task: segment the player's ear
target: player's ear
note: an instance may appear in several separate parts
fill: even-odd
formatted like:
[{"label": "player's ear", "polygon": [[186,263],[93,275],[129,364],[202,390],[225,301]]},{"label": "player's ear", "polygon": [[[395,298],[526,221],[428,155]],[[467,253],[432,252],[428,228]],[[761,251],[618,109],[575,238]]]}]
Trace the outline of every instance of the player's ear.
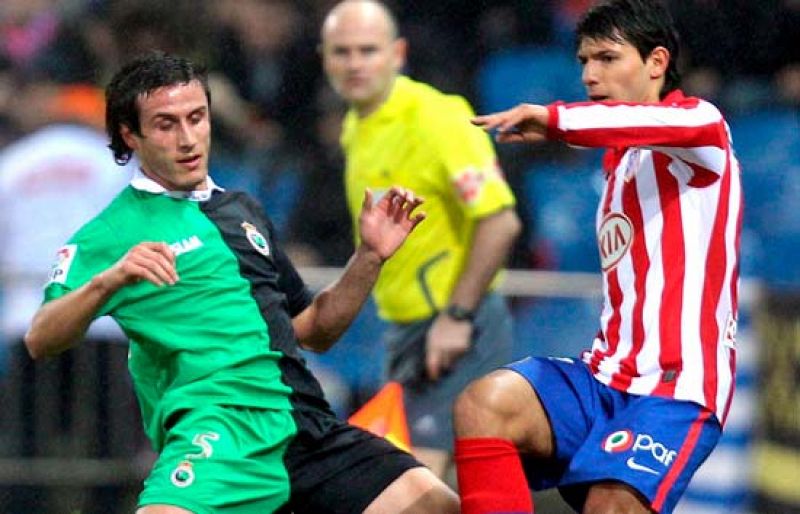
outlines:
[{"label": "player's ear", "polygon": [[651,52],[646,61],[649,68],[650,78],[656,80],[665,76],[668,68],[671,57],[669,50],[662,46],[656,46]]},{"label": "player's ear", "polygon": [[138,142],[135,135],[131,129],[127,125],[121,124],[119,127],[119,131],[120,135],[127,146],[132,150],[136,151],[138,147]]},{"label": "player's ear", "polygon": [[394,59],[394,66],[395,70],[399,72],[405,65],[406,61],[407,51],[408,44],[406,38],[396,38],[392,44],[393,55]]}]

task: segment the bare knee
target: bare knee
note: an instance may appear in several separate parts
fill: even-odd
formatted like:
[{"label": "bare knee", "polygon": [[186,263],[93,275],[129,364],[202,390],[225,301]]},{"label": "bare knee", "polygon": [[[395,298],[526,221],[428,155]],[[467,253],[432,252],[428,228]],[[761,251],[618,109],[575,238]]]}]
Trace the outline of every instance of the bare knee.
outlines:
[{"label": "bare knee", "polygon": [[387,487],[365,510],[363,514],[457,514],[460,510],[460,503],[457,495],[429,470],[423,467],[419,467],[407,471]]},{"label": "bare knee", "polygon": [[628,485],[616,482],[594,484],[590,489],[583,510],[583,514],[647,514],[652,512],[648,505],[647,501],[635,490]]},{"label": "bare knee", "polygon": [[510,414],[507,406],[509,393],[502,377],[496,372],[481,378],[471,383],[459,396],[454,404],[454,426],[457,437],[472,437],[476,436],[491,437],[502,437]]},{"label": "bare knee", "polygon": [[506,370],[498,370],[471,383],[457,399],[454,406],[454,425],[456,437],[496,437],[510,440],[516,444],[520,449],[546,455],[552,450],[550,426],[537,395],[526,379],[514,372]]}]

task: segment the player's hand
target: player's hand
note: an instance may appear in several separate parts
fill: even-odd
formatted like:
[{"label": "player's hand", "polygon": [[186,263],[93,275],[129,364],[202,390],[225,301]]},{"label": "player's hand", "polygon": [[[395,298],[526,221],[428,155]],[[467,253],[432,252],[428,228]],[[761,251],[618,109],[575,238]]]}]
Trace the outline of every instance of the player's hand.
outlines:
[{"label": "player's hand", "polygon": [[439,314],[426,334],[426,371],[430,380],[437,380],[450,369],[463,354],[468,351],[471,345],[473,326],[471,322],[455,320],[445,314]]},{"label": "player's hand", "polygon": [[422,204],[424,200],[408,190],[400,187],[394,186],[382,196],[378,202],[373,203],[373,196],[369,188],[365,190],[364,199],[359,220],[359,228],[362,245],[368,250],[372,251],[383,261],[391,257],[402,244],[413,230],[425,217],[425,213],[413,213],[414,209]]},{"label": "player's hand", "polygon": [[175,264],[175,255],[166,243],[144,242],[136,245],[130,249],[128,253],[102,274],[102,279],[105,286],[114,291],[124,286],[144,281],[150,282],[158,286],[173,285],[178,281],[178,277]]},{"label": "player's hand", "polygon": [[505,111],[474,117],[470,122],[488,132],[496,130],[495,138],[498,142],[505,143],[524,142],[531,143],[545,141],[549,115],[548,109],[544,106],[531,104],[520,104],[515,107]]}]

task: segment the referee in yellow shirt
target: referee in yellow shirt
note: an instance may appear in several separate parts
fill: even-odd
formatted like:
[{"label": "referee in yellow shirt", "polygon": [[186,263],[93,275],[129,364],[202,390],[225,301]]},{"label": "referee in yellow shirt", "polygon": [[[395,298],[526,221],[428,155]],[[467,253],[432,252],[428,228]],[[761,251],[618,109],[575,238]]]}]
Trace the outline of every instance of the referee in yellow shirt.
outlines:
[{"label": "referee in yellow shirt", "polygon": [[405,63],[406,41],[398,37],[396,21],[385,5],[373,0],[345,0],[332,8],[321,27],[323,65],[334,90],[351,105],[343,125],[342,143],[347,159],[345,175],[347,201],[355,224],[366,187],[378,197],[396,183],[423,197],[427,218],[408,239],[404,247],[385,265],[374,291],[380,316],[391,323],[384,337],[387,345],[389,378],[404,383],[406,408],[415,456],[442,477],[452,454],[452,403],[468,382],[511,360],[512,324],[505,300],[494,292],[500,270],[521,227],[514,209],[515,200],[501,172],[490,138],[468,122],[474,113],[464,98],[446,95],[429,86],[398,74]]}]

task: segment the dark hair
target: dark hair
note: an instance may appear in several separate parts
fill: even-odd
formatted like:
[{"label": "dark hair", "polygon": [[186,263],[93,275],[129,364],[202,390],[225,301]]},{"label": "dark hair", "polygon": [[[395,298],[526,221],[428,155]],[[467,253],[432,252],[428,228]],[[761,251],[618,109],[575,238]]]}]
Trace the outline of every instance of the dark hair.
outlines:
[{"label": "dark hair", "polygon": [[583,39],[608,39],[620,42],[624,41],[629,43],[637,49],[644,61],[656,47],[662,46],[669,51],[670,58],[663,86],[660,93],[661,98],[679,86],[681,78],[677,66],[679,39],[672,17],[664,4],[658,0],[604,0],[588,10],[578,23],[576,31],[576,43],[578,47]]},{"label": "dark hair", "polygon": [[200,81],[210,105],[210,92],[205,68],[194,64],[185,58],[156,51],[139,57],[127,64],[114,75],[106,89],[106,131],[110,139],[109,147],[113,152],[115,161],[122,166],[131,159],[133,151],[123,140],[120,130],[123,124],[137,135],[141,135],[141,130],[137,100],[141,96],[145,96],[157,89],[178,84],[186,84],[195,80]]}]

